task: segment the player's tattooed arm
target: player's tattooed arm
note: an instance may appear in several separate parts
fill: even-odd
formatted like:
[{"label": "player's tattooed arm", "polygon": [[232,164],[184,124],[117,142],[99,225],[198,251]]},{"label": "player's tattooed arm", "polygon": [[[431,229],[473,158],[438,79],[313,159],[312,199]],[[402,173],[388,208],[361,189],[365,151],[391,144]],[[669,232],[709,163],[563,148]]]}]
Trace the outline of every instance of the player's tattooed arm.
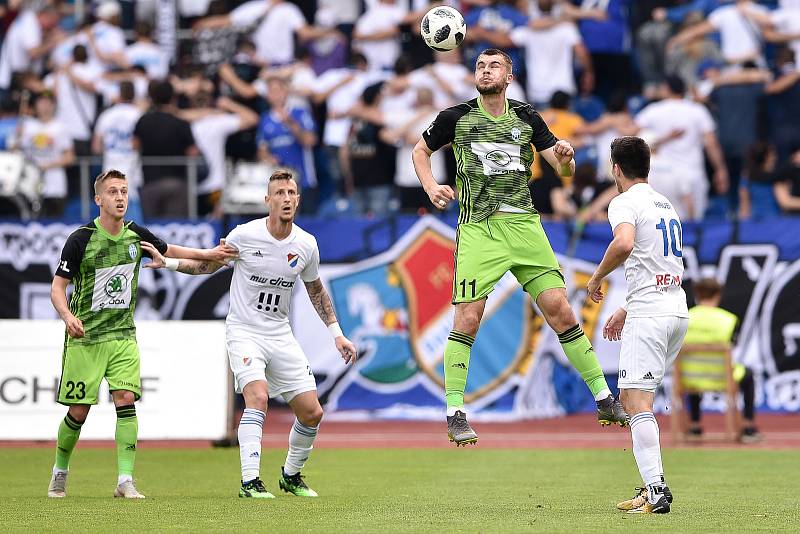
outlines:
[{"label": "player's tattooed arm", "polygon": [[323,322],[327,326],[337,322],[335,312],[329,296],[320,278],[310,282],[305,282],[305,286],[312,304]]},{"label": "player's tattooed arm", "polygon": [[151,261],[143,266],[146,268],[157,269],[165,267],[187,274],[193,275],[210,274],[222,268],[225,264],[213,261],[205,260],[178,259],[172,258],[166,258],[150,243],[143,241],[141,243],[142,249],[151,257]]}]

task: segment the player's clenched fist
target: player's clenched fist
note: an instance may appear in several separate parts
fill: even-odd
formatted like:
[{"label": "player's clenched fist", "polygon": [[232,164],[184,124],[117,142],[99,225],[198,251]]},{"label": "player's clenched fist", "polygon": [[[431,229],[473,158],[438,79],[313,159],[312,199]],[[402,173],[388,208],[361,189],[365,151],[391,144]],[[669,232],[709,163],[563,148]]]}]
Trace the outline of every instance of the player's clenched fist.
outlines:
[{"label": "player's clenched fist", "polygon": [[335,340],[336,347],[342,356],[346,364],[353,362],[357,359],[357,351],[355,346],[349,339],[344,336],[338,336]]},{"label": "player's clenched fist", "polygon": [[444,209],[451,200],[455,199],[455,194],[450,186],[437,184],[426,191],[433,205],[440,209]]},{"label": "player's clenched fist", "polygon": [[563,140],[559,140],[553,147],[555,154],[560,164],[564,164],[569,163],[573,159],[574,155],[574,150],[570,143]]}]

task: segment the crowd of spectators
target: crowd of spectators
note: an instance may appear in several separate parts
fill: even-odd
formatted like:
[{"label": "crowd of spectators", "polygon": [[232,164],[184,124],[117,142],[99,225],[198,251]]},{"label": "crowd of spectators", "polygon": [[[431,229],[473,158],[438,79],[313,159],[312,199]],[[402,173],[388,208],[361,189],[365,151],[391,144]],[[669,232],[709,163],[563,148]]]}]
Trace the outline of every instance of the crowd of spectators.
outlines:
[{"label": "crowd of spectators", "polygon": [[[133,1],[7,0],[0,3],[0,151],[20,151],[41,172],[41,217],[63,217],[77,203],[82,179],[75,162],[92,155],[129,175],[132,216],[147,218],[185,218],[195,192],[201,216],[220,217],[223,194],[240,163],[292,168],[302,188],[302,214],[383,216],[395,212],[419,213],[432,209],[415,176],[409,153],[438,110],[476,96],[472,73],[475,58],[486,47],[501,47],[513,57],[516,78],[507,96],[534,104],[555,134],[576,146],[577,171],[570,180],[556,176],[548,166],[535,162],[531,187],[535,205],[546,218],[588,220],[601,218],[615,191],[608,164],[610,140],[619,135],[642,135],[653,147],[651,183],[672,200],[683,218],[761,218],[800,212],[800,13],[800,0],[763,1],[739,0],[453,0],[445,2],[422,0],[219,0]],[[437,2],[452,5],[463,13],[468,26],[465,44],[452,52],[433,52],[418,35],[421,16]],[[455,161],[446,149],[433,158],[434,175],[443,182],[454,182]],[[197,191],[190,188],[183,156],[199,162]]]}]

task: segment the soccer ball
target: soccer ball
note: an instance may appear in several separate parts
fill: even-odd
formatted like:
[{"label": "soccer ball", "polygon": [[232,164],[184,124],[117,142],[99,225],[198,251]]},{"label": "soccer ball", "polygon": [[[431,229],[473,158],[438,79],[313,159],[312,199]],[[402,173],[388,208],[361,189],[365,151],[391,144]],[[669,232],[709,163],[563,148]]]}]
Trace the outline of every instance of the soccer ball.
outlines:
[{"label": "soccer ball", "polygon": [[455,8],[444,6],[433,8],[426,13],[421,22],[421,34],[427,45],[431,48],[438,51],[448,51],[456,48],[463,42],[466,32],[466,25],[463,16]]}]

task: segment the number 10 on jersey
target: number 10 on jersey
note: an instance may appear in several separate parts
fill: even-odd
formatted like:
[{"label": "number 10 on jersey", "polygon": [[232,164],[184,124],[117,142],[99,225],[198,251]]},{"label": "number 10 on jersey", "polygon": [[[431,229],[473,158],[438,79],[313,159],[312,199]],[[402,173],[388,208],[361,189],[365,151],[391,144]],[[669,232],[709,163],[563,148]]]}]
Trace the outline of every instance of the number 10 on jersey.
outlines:
[{"label": "number 10 on jersey", "polygon": [[667,224],[664,218],[661,218],[659,223],[655,227],[661,231],[663,239],[663,252],[664,256],[668,256],[670,252],[676,257],[682,257],[682,229],[679,221],[671,218]]}]

